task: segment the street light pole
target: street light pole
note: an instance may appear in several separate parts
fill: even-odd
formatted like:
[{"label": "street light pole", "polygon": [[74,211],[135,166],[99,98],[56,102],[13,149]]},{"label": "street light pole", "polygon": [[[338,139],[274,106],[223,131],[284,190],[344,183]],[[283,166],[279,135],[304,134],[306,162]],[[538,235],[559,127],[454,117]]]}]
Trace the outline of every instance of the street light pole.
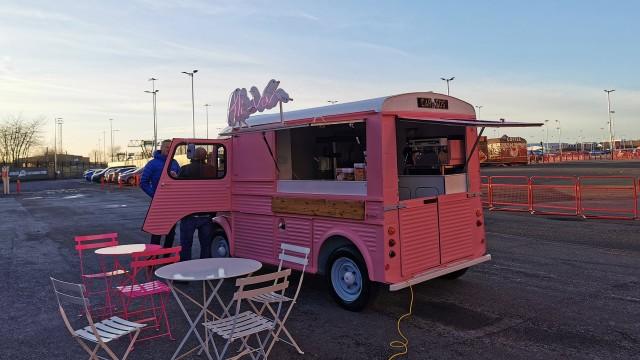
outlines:
[{"label": "street light pole", "polygon": [[208,104],[204,104],[206,111],[206,138],[209,139],[209,123],[208,108],[212,105]]},{"label": "street light pole", "polygon": [[63,150],[62,133],[62,124],[64,123],[62,118],[59,118],[57,122],[57,123],[59,126],[60,137],[59,141],[60,145],[60,150],[61,154],[63,154]]},{"label": "street light pole", "polygon": [[474,106],[477,108],[477,119],[480,119],[480,114],[481,108],[484,106],[478,105]]},{"label": "street light pole", "polygon": [[112,125],[113,119],[110,118],[109,120],[110,122],[110,138],[111,150],[110,148],[111,155],[110,160],[111,158],[111,162],[113,162],[113,129]]},{"label": "street light pole", "polygon": [[57,168],[57,134],[58,128],[57,130],[58,125],[58,121],[62,121],[62,117],[57,117],[55,118],[54,119],[54,178],[58,179],[57,178],[57,173],[58,175]]},{"label": "street light pole", "polygon": [[544,120],[545,127],[546,133],[546,148],[548,152],[549,144],[549,139],[548,124],[550,120]]},{"label": "street light pole", "polygon": [[610,143],[611,159],[614,159],[613,137],[612,126],[612,113],[611,108],[610,93],[614,92],[615,90],[616,89],[606,90],[606,89],[603,91],[607,93],[608,108],[609,124],[609,135]]},{"label": "street light pole", "polygon": [[195,115],[194,94],[194,74],[198,72],[198,70],[194,70],[191,72],[187,72],[183,71],[182,73],[187,75],[190,76],[191,80],[192,100],[192,120],[193,134],[193,138],[195,138]]},{"label": "street light pole", "polygon": [[558,130],[558,139],[560,156],[562,157],[563,150],[562,148],[561,131],[561,125],[559,120],[555,120],[555,121],[557,125],[556,129]]},{"label": "street light pole", "polygon": [[447,78],[442,77],[441,80],[446,81],[447,87],[447,95],[450,95],[450,87],[449,83],[455,79],[455,77]]},{"label": "street light pole", "polygon": [[[153,118],[154,134],[153,139],[154,137],[154,147],[153,145],[154,152],[157,148],[157,114],[156,101],[157,101],[156,97],[158,90],[155,89],[155,81],[159,79],[153,77],[148,80],[152,82],[152,91],[151,91],[153,99]],[[150,92],[148,91],[144,91],[148,93]]]}]

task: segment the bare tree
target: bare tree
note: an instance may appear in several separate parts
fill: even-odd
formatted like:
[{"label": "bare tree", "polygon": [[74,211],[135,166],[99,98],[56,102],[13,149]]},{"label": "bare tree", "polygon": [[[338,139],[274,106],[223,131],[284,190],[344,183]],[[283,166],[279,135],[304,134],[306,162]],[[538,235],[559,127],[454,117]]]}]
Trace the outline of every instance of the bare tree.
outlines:
[{"label": "bare tree", "polygon": [[41,117],[30,120],[25,119],[20,115],[16,116],[8,116],[0,125],[0,162],[17,164],[19,160],[28,157],[34,147],[40,145],[42,140],[41,135],[42,128],[44,125],[44,119]]}]

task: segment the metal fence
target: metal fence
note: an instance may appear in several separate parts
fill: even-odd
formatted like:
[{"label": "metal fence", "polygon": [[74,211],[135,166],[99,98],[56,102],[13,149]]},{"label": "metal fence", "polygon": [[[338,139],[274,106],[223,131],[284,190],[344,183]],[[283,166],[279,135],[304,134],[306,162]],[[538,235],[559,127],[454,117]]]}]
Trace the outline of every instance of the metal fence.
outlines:
[{"label": "metal fence", "polygon": [[612,158],[611,154],[595,154],[576,152],[565,152],[562,154],[555,154],[533,155],[529,156],[529,163],[532,164],[554,163],[570,161],[600,160],[640,160],[640,151],[634,151],[618,151],[614,152],[613,159]]},{"label": "metal fence", "polygon": [[[21,162],[17,164],[6,164],[0,163],[0,165],[6,165],[10,167],[10,171],[12,174],[11,181],[18,179],[22,181],[28,180],[72,178],[81,178],[85,170],[96,168],[102,168],[106,167],[106,164],[94,163],[78,161],[57,161],[57,174],[54,170],[54,165],[53,161],[33,161],[31,162]],[[35,171],[37,172],[36,177],[30,174]]]},{"label": "metal fence", "polygon": [[522,211],[537,214],[579,216],[587,218],[614,219],[639,219],[639,204],[638,193],[640,189],[640,179],[627,176],[582,176],[578,177],[564,176],[481,176],[481,195],[483,205],[491,210],[514,211]]}]

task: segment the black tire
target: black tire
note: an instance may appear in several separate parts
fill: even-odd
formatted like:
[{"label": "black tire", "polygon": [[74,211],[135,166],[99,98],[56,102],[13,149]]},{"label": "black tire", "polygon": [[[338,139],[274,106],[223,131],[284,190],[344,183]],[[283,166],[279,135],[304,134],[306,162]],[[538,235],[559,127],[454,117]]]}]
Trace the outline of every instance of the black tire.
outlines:
[{"label": "black tire", "polygon": [[[346,310],[357,312],[363,310],[367,305],[371,299],[374,292],[373,284],[369,279],[369,277],[365,262],[359,252],[354,247],[346,246],[337,249],[332,252],[328,259],[325,274],[332,296],[337,303]],[[341,273],[340,269],[349,268],[353,266],[357,267],[357,272],[350,271],[349,279],[345,278],[346,274],[341,278],[335,275]],[[360,281],[360,285],[353,288],[356,281]]]},{"label": "black tire", "polygon": [[[226,233],[221,229],[219,228],[214,231],[212,245],[211,249],[212,257],[216,258],[223,257],[230,257],[230,251],[229,242]],[[221,250],[226,248],[226,251]]]},{"label": "black tire", "polygon": [[466,273],[469,268],[463,268],[465,269],[458,270],[448,274],[442,276],[443,279],[452,280],[454,280],[462,276]]}]

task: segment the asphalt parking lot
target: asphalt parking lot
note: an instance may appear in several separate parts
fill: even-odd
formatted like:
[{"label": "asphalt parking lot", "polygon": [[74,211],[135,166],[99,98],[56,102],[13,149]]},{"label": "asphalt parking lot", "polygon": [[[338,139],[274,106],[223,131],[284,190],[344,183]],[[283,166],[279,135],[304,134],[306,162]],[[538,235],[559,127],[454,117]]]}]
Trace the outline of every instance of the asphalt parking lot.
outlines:
[{"label": "asphalt parking lot", "polygon": [[[410,341],[408,359],[633,359],[640,353],[640,221],[582,220],[578,218],[534,216],[508,212],[486,212],[489,250],[494,260],[475,267],[457,281],[437,280],[415,286],[413,314],[402,326]],[[0,198],[0,260],[2,283],[0,323],[0,359],[85,359],[84,353],[67,332],[58,313],[49,280],[49,275],[68,281],[79,281],[79,265],[73,242],[73,235],[118,231],[121,243],[148,242],[148,236],[140,230],[149,202],[145,194],[133,188],[105,190],[79,180],[24,183],[22,195]],[[291,348],[278,344],[270,359],[385,359],[393,353],[387,343],[398,339],[395,320],[408,310],[409,289],[394,293],[381,291],[373,304],[364,312],[352,313],[343,310],[332,302],[322,277],[308,277],[288,326],[306,353],[298,356]],[[130,359],[169,359],[178,343],[165,338],[138,344]],[[173,301],[169,306],[174,333],[180,340],[187,326]],[[489,170],[527,176],[533,168],[513,167]],[[230,295],[232,288],[226,285],[223,294]],[[624,171],[636,172],[637,164]]]}]

